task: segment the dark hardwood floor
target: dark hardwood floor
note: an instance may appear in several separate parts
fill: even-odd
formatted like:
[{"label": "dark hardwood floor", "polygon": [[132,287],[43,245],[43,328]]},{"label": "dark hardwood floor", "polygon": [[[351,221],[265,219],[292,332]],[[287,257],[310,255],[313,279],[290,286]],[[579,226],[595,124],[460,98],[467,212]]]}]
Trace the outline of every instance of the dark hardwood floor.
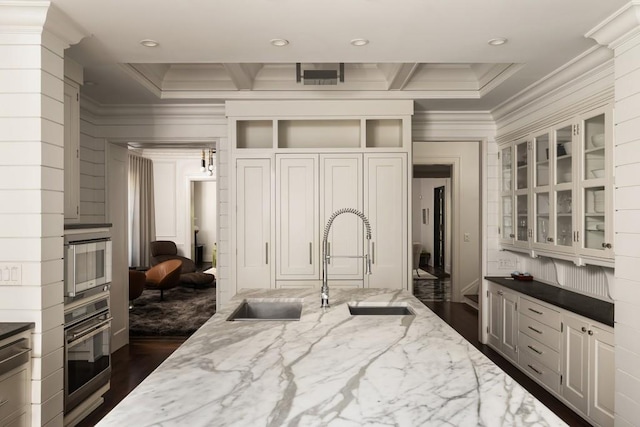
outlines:
[{"label": "dark hardwood floor", "polygon": [[[111,380],[111,388],[105,395],[105,402],[77,426],[81,427],[92,427],[101,419],[174,351],[184,342],[185,338],[168,339],[154,339],[132,338],[130,344],[120,349],[113,354],[112,363],[113,370]],[[478,312],[464,303],[423,301],[423,303],[449,324],[464,337],[503,370],[571,426],[591,426],[587,422],[523,373],[492,349],[478,341]]]},{"label": "dark hardwood floor", "polygon": [[121,348],[112,354],[112,370],[110,390],[104,396],[104,403],[78,424],[78,427],[92,427],[99,421],[154,370],[187,339],[185,338],[157,338],[151,339],[130,337],[130,344]]}]

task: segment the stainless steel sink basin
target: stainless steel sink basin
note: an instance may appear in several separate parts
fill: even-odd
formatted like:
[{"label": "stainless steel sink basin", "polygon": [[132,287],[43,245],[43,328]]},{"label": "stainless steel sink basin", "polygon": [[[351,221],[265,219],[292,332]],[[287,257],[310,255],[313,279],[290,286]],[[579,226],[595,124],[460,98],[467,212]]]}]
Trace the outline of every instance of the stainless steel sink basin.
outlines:
[{"label": "stainless steel sink basin", "polygon": [[299,320],[301,315],[302,307],[302,301],[285,301],[275,300],[269,301],[261,300],[257,301],[253,300],[244,300],[227,319],[227,321],[265,320]]},{"label": "stainless steel sink basin", "polygon": [[349,303],[348,307],[351,315],[390,315],[394,316],[403,315],[409,315],[414,316],[415,314],[411,308],[405,303]]}]

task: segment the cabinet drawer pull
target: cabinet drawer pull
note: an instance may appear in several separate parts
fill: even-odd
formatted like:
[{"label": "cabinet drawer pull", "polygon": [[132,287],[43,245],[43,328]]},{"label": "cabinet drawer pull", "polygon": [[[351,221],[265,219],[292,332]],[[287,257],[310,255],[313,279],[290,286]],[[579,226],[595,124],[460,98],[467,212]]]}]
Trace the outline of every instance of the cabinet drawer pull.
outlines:
[{"label": "cabinet drawer pull", "polygon": [[529,329],[539,334],[543,334],[543,332],[530,326],[528,326]]},{"label": "cabinet drawer pull", "polygon": [[538,350],[534,347],[530,345],[526,346],[536,353],[540,355],[541,355],[543,354],[544,353]]},{"label": "cabinet drawer pull", "polygon": [[268,242],[266,242],[265,245],[265,264],[269,264],[268,246]]},{"label": "cabinet drawer pull", "polygon": [[528,310],[534,313],[539,315],[543,315],[543,313],[534,309],[530,308],[528,308]]},{"label": "cabinet drawer pull", "polygon": [[538,375],[542,375],[542,372],[537,369],[531,365],[530,364],[526,365],[532,370],[538,374]]},{"label": "cabinet drawer pull", "polygon": [[309,242],[309,264],[312,265],[313,263],[313,253],[312,242]]}]

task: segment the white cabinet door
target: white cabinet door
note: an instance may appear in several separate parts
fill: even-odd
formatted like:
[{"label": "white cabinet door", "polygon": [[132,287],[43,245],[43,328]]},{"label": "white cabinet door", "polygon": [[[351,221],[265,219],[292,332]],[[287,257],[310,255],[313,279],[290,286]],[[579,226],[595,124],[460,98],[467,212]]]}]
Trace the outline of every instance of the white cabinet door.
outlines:
[{"label": "white cabinet door", "polygon": [[[362,212],[363,197],[362,192],[362,154],[327,154],[320,156],[320,210],[321,214],[320,227],[320,239],[323,239],[324,229],[328,220],[335,211],[345,208],[354,208]],[[328,236],[328,252],[332,255],[341,256],[362,255],[364,251],[364,237],[362,220],[355,215],[349,214],[343,214],[335,218]],[[328,265],[328,279],[333,280],[363,280],[363,259],[351,258],[333,258]]]},{"label": "white cabinet door", "polygon": [[248,288],[271,288],[271,163],[271,159],[237,159],[236,164],[236,249],[237,253],[236,262],[236,283],[237,289]]},{"label": "white cabinet door", "polygon": [[564,378],[562,390],[562,394],[564,398],[585,414],[587,414],[588,384],[588,324],[580,319],[566,315],[563,320],[564,324],[563,367]]},{"label": "white cabinet door", "polygon": [[517,308],[517,303],[518,299],[517,295],[506,291],[503,288],[496,285],[490,284],[488,290],[489,315],[487,328],[488,336],[488,343],[494,348],[513,361],[517,362],[518,317]]},{"label": "white cabinet door", "polygon": [[276,262],[276,280],[319,280],[319,264],[320,256],[319,252],[318,171],[318,155],[288,155],[276,155]]},{"label": "white cabinet door", "polygon": [[79,139],[80,135],[79,126],[79,87],[65,82],[64,87],[64,219],[77,220],[79,217],[80,173],[79,166]]},{"label": "white cabinet door", "polygon": [[511,293],[502,290],[502,296],[501,302],[502,306],[502,329],[501,350],[506,357],[514,361],[518,361],[517,354],[518,324],[517,301],[517,296]]},{"label": "white cabinet door", "polygon": [[500,291],[496,286],[490,284],[488,288],[488,313],[489,313],[487,329],[488,335],[488,342],[495,350],[500,350],[502,338],[502,307]]},{"label": "white cabinet door", "polygon": [[365,214],[371,222],[372,234],[372,274],[367,276],[369,288],[406,288],[408,271],[407,258],[407,189],[406,154],[365,154]]},{"label": "white cabinet door", "polygon": [[589,359],[590,363],[589,376],[589,389],[590,393],[588,417],[600,425],[605,426],[614,426],[614,420],[615,372],[615,350],[614,337],[613,333],[591,325],[588,332],[589,336]]}]

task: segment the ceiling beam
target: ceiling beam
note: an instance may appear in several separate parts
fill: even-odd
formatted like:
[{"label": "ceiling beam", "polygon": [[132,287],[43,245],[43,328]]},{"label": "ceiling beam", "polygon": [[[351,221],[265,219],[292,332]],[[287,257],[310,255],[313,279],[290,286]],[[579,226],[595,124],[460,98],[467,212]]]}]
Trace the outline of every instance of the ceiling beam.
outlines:
[{"label": "ceiling beam", "polygon": [[223,65],[229,76],[238,90],[251,90],[253,87],[254,80],[257,73],[262,66],[261,64],[252,64],[230,63],[224,63]]},{"label": "ceiling beam", "polygon": [[389,67],[387,70],[386,77],[388,85],[388,90],[403,90],[404,88],[411,79],[418,67],[419,63],[402,63],[398,64],[392,64],[395,66],[393,68]]}]

